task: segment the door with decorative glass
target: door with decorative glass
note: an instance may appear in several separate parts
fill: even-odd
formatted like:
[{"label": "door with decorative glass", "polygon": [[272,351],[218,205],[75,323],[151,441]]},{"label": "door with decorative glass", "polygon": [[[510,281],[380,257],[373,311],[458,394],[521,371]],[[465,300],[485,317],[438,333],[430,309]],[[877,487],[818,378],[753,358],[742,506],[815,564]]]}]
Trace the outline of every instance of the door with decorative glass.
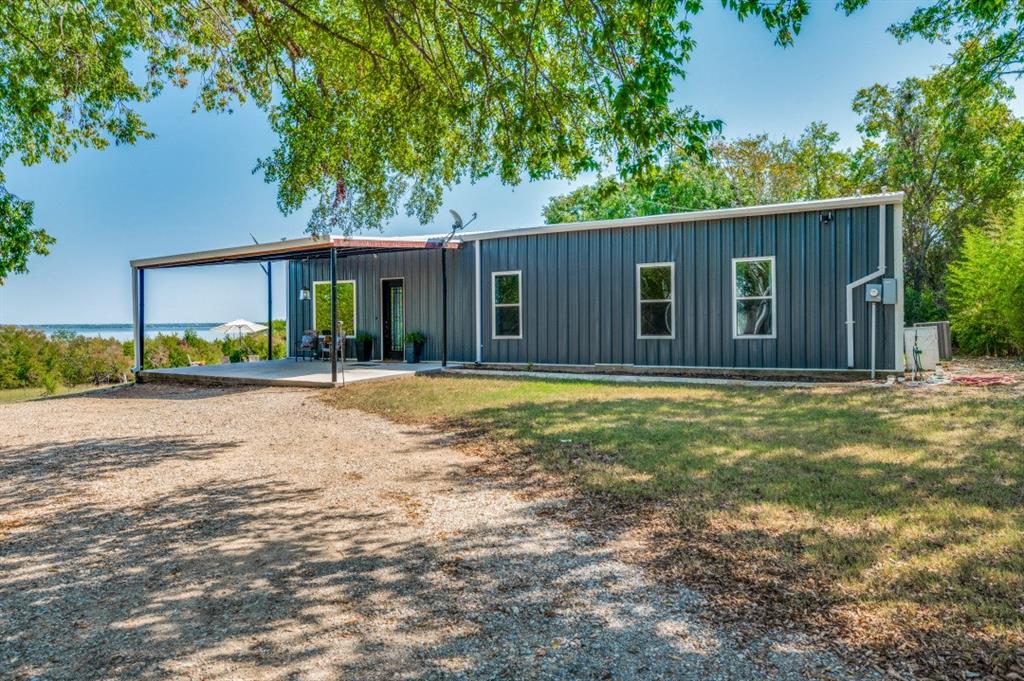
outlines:
[{"label": "door with decorative glass", "polygon": [[382,359],[402,361],[404,355],[404,281],[400,279],[387,279],[382,281]]}]

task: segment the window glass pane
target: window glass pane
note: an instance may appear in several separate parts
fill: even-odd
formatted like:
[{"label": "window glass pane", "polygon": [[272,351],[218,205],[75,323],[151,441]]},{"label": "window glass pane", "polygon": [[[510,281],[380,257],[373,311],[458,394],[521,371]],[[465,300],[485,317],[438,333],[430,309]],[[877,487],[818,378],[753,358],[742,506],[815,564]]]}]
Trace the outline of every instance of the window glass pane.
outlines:
[{"label": "window glass pane", "polygon": [[672,332],[671,303],[664,302],[656,303],[641,303],[640,308],[640,336],[670,336]]},{"label": "window glass pane", "polygon": [[742,300],[736,302],[737,324],[737,335],[772,335],[773,323],[771,312],[771,299],[761,300]]},{"label": "window glass pane", "polygon": [[671,268],[667,266],[659,266],[655,267],[640,267],[640,300],[663,300],[671,298]]},{"label": "window glass pane", "polygon": [[495,278],[495,290],[494,292],[496,304],[519,304],[519,275],[497,275]]},{"label": "window glass pane", "polygon": [[771,296],[771,285],[772,277],[770,260],[761,260],[759,261],[742,261],[736,263],[736,297],[744,297]]},{"label": "window glass pane", "polygon": [[[337,282],[337,316],[339,323],[344,326],[345,333],[349,336],[353,336],[355,331],[355,286],[353,282]],[[319,282],[314,284],[314,330],[318,332],[329,331],[331,318],[330,287],[330,282]]]},{"label": "window glass pane", "polygon": [[495,336],[520,336],[519,314],[520,310],[519,306],[513,306],[511,307],[499,307],[495,308]]}]

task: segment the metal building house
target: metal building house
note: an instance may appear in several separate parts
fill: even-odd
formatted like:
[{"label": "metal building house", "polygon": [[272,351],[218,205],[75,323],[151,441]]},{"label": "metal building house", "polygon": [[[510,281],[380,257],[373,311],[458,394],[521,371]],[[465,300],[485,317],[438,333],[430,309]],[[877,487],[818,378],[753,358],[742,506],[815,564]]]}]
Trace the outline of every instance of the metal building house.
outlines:
[{"label": "metal building house", "polygon": [[[571,366],[614,371],[787,372],[895,372],[903,369],[903,325],[902,192],[826,200],[460,234],[451,240],[441,237],[315,237],[132,261],[137,371],[141,369],[145,336],[145,271],[152,269],[231,263],[263,262],[267,277],[267,306],[270,319],[272,262],[287,262],[287,338],[290,355],[307,330],[326,335],[333,328],[372,336],[374,361],[401,360],[406,332],[419,331],[426,337],[424,359],[503,366]],[[328,385],[337,382],[337,353],[332,356]]]},{"label": "metal building house", "polygon": [[[656,367],[697,370],[902,371],[902,192],[849,198],[462,234],[453,241],[454,249],[427,249],[359,254],[338,253],[337,280],[353,287],[355,331],[374,335],[374,358],[387,359],[400,349],[402,331],[421,331],[427,338],[425,360],[440,360],[443,350],[441,257],[448,257],[448,359],[494,365]],[[303,331],[324,324],[315,317],[315,284],[328,281],[329,260],[322,253],[290,258],[288,310],[289,346],[294,347]]]}]

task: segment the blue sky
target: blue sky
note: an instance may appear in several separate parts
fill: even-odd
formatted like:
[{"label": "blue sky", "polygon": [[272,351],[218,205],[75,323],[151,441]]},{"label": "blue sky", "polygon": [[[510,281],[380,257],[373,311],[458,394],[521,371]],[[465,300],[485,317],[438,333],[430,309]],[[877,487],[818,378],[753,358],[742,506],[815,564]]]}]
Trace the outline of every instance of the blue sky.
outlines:
[{"label": "blue sky", "polygon": [[[27,169],[10,162],[6,168],[10,190],[36,202],[36,221],[58,239],[49,257],[32,259],[30,273],[9,278],[0,291],[0,323],[85,323],[131,321],[129,259],[248,243],[250,231],[261,242],[303,235],[308,212],[284,216],[276,209],[274,188],[252,173],[256,159],[271,151],[276,141],[260,111],[248,105],[230,115],[191,112],[194,92],[170,90],[141,110],[157,138],[137,145],[80,153],[65,165],[41,164]],[[947,47],[918,41],[899,46],[885,31],[887,25],[910,14],[915,2],[877,0],[851,18],[833,11],[833,1],[812,1],[812,12],[793,48],[784,50],[773,45],[772,36],[753,20],[742,24],[712,1],[695,22],[696,49],[685,80],[677,84],[676,102],[693,105],[706,116],[723,119],[728,137],[760,133],[795,136],[811,121],[823,120],[839,131],[846,145],[856,142],[856,118],[849,105],[858,87],[924,74],[946,59]],[[147,320],[153,322],[202,321],[265,317],[265,277],[256,264],[152,272],[147,274]],[[573,181],[545,181],[512,188],[491,180],[455,188],[447,194],[443,207],[481,215],[474,228],[482,229],[539,224],[545,199],[594,178]],[[401,215],[384,228],[387,234],[408,234],[431,230]],[[275,316],[283,317],[283,264],[277,264]]]}]

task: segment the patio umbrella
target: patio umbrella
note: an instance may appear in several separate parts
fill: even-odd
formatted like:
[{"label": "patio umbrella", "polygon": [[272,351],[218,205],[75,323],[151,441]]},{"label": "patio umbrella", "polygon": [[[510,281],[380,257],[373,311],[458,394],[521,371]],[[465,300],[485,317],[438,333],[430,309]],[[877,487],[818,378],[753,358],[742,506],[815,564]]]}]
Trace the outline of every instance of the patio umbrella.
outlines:
[{"label": "patio umbrella", "polygon": [[212,328],[211,331],[219,333],[228,334],[234,331],[238,331],[240,339],[244,333],[253,333],[266,330],[268,326],[241,319],[237,319]]}]

